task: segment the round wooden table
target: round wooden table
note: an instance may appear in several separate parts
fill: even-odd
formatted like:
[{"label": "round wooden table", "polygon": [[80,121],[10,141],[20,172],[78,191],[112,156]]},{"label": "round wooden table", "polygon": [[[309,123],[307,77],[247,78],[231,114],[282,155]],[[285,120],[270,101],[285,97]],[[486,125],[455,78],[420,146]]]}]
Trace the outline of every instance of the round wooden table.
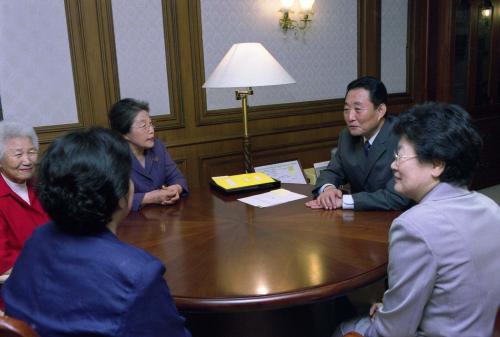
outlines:
[{"label": "round wooden table", "polygon": [[250,195],[225,196],[208,188],[192,189],[189,196],[172,206],[146,206],[139,212],[132,212],[119,227],[117,234],[124,241],[144,249],[162,260],[167,267],[166,278],[179,310],[226,312],[273,309],[303,304],[334,297],[383,278],[387,268],[388,228],[399,212],[357,212],[346,210],[327,211],[308,209],[304,204],[310,198],[312,185],[283,184],[283,188],[306,195],[305,199],[267,208],[256,208],[240,202],[237,198]]}]

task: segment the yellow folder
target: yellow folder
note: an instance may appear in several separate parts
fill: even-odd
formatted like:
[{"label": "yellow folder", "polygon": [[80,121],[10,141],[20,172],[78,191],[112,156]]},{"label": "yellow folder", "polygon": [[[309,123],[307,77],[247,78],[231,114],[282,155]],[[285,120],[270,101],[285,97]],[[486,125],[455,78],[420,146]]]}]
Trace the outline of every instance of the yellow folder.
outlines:
[{"label": "yellow folder", "polygon": [[228,176],[224,176],[212,177],[212,181],[211,184],[221,190],[226,192],[237,191],[246,191],[251,190],[255,188],[259,188],[280,187],[279,181],[278,181],[270,177],[264,173],[258,172]]}]

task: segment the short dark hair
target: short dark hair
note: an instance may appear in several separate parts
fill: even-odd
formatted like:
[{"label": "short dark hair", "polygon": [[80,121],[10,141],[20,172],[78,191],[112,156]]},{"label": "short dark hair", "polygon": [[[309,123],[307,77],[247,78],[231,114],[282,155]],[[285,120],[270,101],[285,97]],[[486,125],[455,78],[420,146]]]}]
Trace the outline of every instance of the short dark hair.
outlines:
[{"label": "short dark hair", "polygon": [[482,144],[482,139],[473,125],[469,114],[459,106],[445,103],[429,102],[416,106],[400,114],[399,120],[394,127],[396,133],[407,138],[414,146],[418,160],[425,162],[441,161],[446,165],[440,177],[440,181],[463,186],[470,183],[474,171],[479,161]]},{"label": "short dark hair", "polygon": [[117,131],[123,135],[129,133],[133,122],[138,113],[143,110],[149,112],[149,105],[147,102],[138,100],[131,98],[124,98],[114,104],[110,110],[108,114],[109,123],[112,129]]},{"label": "short dark hair", "polygon": [[376,108],[382,104],[387,104],[388,94],[385,85],[381,81],[374,77],[370,76],[364,76],[366,77],[361,77],[349,83],[346,90],[346,96],[349,91],[355,89],[361,88],[366,89],[369,93],[370,100]]},{"label": "short dark hair", "polygon": [[42,206],[58,227],[69,233],[83,235],[101,232],[111,220],[120,199],[128,194],[131,163],[128,144],[122,136],[114,131],[102,128],[91,128],[69,133],[55,140],[50,146],[41,160],[38,175],[38,196]]}]

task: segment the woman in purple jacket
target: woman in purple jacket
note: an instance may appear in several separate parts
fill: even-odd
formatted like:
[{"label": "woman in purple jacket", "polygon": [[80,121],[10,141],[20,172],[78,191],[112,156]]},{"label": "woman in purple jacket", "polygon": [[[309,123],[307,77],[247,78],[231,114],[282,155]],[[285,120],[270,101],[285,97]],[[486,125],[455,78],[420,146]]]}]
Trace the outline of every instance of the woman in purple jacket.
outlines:
[{"label": "woman in purple jacket", "polygon": [[137,212],[143,205],[152,204],[170,205],[177,202],[180,197],[188,193],[188,186],[186,180],[167,151],[165,145],[158,139],[154,137],[154,126],[150,117],[148,103],[129,98],[125,98],[114,104],[108,115],[111,128],[122,134],[129,144],[132,161],[131,178],[135,186],[132,209]]}]

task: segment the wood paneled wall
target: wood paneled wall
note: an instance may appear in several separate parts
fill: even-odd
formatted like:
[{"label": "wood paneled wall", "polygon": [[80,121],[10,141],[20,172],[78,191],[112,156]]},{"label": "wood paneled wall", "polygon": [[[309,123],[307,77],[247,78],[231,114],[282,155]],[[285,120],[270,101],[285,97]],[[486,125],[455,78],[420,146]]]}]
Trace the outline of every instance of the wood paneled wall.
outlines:
[{"label": "wood paneled wall", "polygon": [[[157,136],[168,144],[169,151],[187,177],[191,186],[199,186],[207,183],[210,176],[244,172],[242,149],[242,118],[240,109],[207,111],[204,91],[201,87],[204,81],[200,5],[199,0],[163,0],[163,14],[165,18],[165,40],[169,47],[168,61],[169,85],[172,115],[154,117]],[[93,0],[79,1],[65,0],[79,118],[78,124],[37,128],[43,149],[56,137],[66,131],[88,126],[107,126],[106,113],[110,106],[120,98],[110,0]],[[331,147],[336,146],[338,134],[344,125],[342,114],[343,99],[252,107],[249,111],[249,128],[252,139],[252,152],[255,165],[295,159],[299,159],[303,167],[310,167],[315,162],[329,160]],[[391,95],[389,102],[389,112],[397,113],[416,103],[426,99],[427,85],[427,33],[428,1],[410,0],[408,38],[408,89],[406,93]],[[358,44],[358,75],[380,75],[380,0],[358,0],[359,35]]]},{"label": "wood paneled wall", "polygon": [[[462,3],[469,6],[470,14],[468,26],[468,39],[467,44],[464,48],[469,56],[464,76],[467,84],[466,99],[466,109],[471,115],[483,139],[483,149],[479,166],[472,183],[472,188],[477,189],[493,185],[500,184],[500,152],[497,147],[500,142],[500,19],[500,0],[492,0],[494,11],[492,16],[491,39],[484,42],[490,44],[490,61],[488,65],[488,98],[480,100],[476,97],[476,74],[478,70],[478,62],[476,53],[478,46],[478,35],[477,28],[481,7],[485,3],[481,0],[469,0]],[[460,2],[459,0],[430,1],[429,26],[433,33],[429,35],[429,49],[428,56],[429,64],[427,68],[429,83],[427,96],[429,100],[453,102],[455,78],[455,44],[456,26],[455,22],[456,9]]]}]

